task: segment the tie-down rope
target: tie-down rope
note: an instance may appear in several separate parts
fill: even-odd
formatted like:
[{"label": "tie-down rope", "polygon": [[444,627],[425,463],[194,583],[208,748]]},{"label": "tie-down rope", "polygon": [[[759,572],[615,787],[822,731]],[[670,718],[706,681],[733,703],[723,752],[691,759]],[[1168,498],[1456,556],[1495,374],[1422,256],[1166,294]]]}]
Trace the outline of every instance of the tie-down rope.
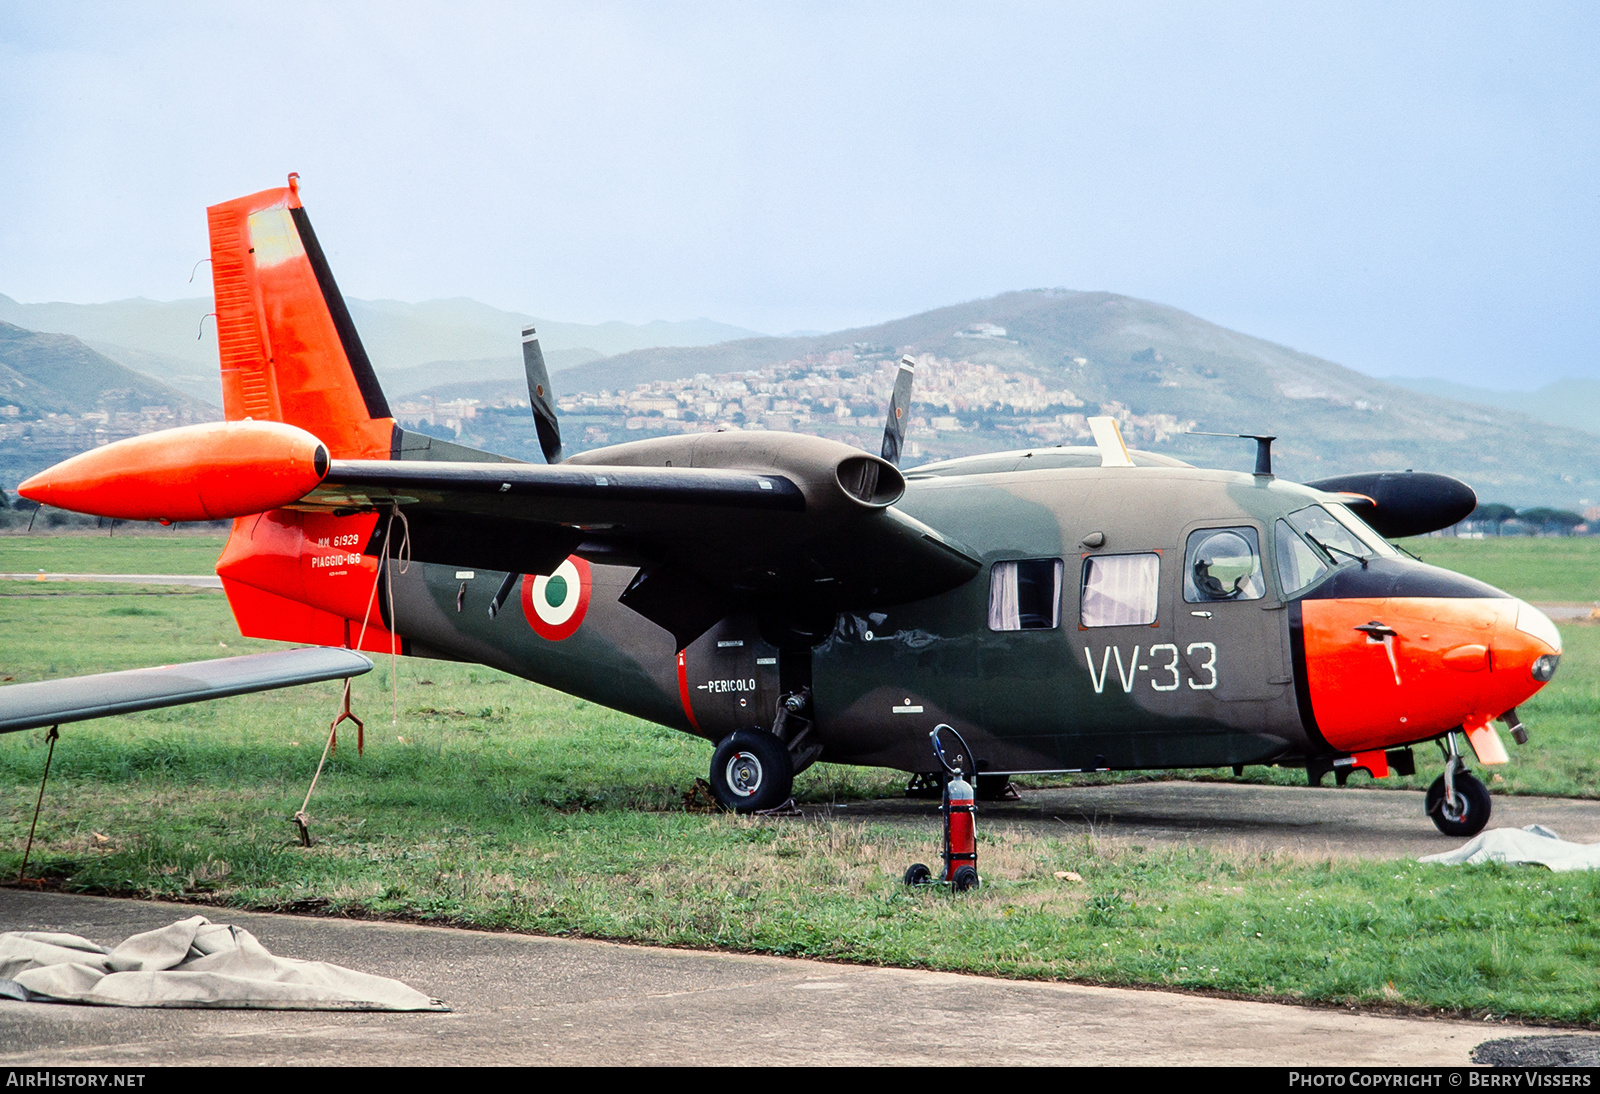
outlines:
[{"label": "tie-down rope", "polygon": [[[403,575],[408,571],[411,560],[411,549],[408,520],[397,504],[392,504],[384,536],[384,551],[380,566],[375,575],[360,630],[353,648],[362,649],[375,602],[380,580],[384,580],[391,614],[389,631],[390,635],[392,699],[392,725],[398,725],[398,650],[393,616],[394,608],[391,559],[398,558],[399,572]],[[336,747],[337,727],[346,720],[354,722],[357,728],[358,756],[364,751],[364,722],[350,710],[351,680],[346,677],[342,691],[341,706],[330,726],[328,738],[301,808],[292,818],[299,831],[302,846],[311,846],[307,809],[328,757]],[[392,527],[397,516],[403,526],[401,547],[397,556],[392,550]]]}]

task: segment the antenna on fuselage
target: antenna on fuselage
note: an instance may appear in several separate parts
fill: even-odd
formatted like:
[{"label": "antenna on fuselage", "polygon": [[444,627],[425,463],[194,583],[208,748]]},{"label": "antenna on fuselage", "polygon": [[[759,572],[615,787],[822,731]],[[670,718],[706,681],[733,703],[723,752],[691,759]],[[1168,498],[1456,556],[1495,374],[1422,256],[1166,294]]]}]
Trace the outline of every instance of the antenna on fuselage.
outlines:
[{"label": "antenna on fuselage", "polygon": [[541,448],[548,464],[556,464],[562,460],[562,445],[555,403],[546,365],[535,327],[529,326],[522,331],[522,349],[531,407]]},{"label": "antenna on fuselage", "polygon": [[1266,435],[1236,434],[1188,430],[1189,435],[1214,436],[1254,440],[1257,444],[1256,461],[1253,473],[1258,476],[1274,477],[1271,460],[1271,444],[1277,437]]},{"label": "antenna on fuselage", "polygon": [[914,359],[909,355],[904,355],[900,361],[889,406],[881,452],[882,458],[897,467],[901,456],[914,376]]},{"label": "antenna on fuselage", "polygon": [[1135,467],[1121,434],[1117,419],[1109,416],[1096,416],[1088,418],[1088,423],[1097,448],[1101,454],[1101,467]]}]

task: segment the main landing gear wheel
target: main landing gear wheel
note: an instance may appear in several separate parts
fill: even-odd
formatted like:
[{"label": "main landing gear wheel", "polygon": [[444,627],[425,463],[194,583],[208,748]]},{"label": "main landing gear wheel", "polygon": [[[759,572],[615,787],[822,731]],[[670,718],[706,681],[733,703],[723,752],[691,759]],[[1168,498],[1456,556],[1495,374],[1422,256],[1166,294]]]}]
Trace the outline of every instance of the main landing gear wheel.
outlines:
[{"label": "main landing gear wheel", "polygon": [[794,775],[792,759],[786,747],[773,734],[758,730],[741,730],[731,734],[719,744],[713,755],[709,780],[715,797],[725,808],[741,813],[757,812],[778,807],[791,796]]},{"label": "main landing gear wheel", "polygon": [[1455,801],[1447,801],[1445,776],[1441,776],[1432,783],[1426,794],[1426,812],[1441,832],[1452,837],[1470,837],[1481,831],[1488,822],[1491,811],[1491,799],[1488,789],[1479,779],[1464,771],[1456,771],[1453,777]]}]

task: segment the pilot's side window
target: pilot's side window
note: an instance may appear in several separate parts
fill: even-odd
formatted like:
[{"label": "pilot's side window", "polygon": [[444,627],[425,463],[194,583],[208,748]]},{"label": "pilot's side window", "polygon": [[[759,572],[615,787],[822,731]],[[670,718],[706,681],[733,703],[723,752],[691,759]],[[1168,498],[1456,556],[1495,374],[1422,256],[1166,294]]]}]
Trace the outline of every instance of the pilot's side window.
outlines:
[{"label": "pilot's side window", "polygon": [[1260,558],[1258,533],[1253,527],[1203,529],[1193,532],[1188,539],[1184,577],[1184,599],[1191,603],[1260,599],[1265,593],[1265,583]]},{"label": "pilot's side window", "polygon": [[1063,563],[1059,558],[996,562],[992,568],[988,626],[994,631],[1053,629],[1058,626]]},{"label": "pilot's side window", "polygon": [[1157,620],[1160,556],[1154,552],[1129,555],[1098,555],[1084,558],[1081,591],[1081,620],[1084,627],[1148,625]]}]

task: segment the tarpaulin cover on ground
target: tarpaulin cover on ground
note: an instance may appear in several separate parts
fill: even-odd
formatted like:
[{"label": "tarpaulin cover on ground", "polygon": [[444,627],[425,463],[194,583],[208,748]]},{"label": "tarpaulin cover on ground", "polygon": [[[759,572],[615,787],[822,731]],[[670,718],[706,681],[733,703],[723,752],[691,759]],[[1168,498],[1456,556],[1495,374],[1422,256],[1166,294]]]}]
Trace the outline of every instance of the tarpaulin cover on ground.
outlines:
[{"label": "tarpaulin cover on ground", "polygon": [[274,956],[250,932],[197,915],[156,930],[134,935],[110,950],[75,934],[47,932],[0,932],[0,997],[28,1001],[143,1007],[445,1011],[451,1008],[395,980],[326,963]]},{"label": "tarpaulin cover on ground", "polygon": [[1499,828],[1483,832],[1456,850],[1423,857],[1418,861],[1445,864],[1474,864],[1490,862],[1543,865],[1556,872],[1596,869],[1600,867],[1600,844],[1579,844],[1561,840],[1553,831],[1540,825],[1530,825],[1520,829]]}]

